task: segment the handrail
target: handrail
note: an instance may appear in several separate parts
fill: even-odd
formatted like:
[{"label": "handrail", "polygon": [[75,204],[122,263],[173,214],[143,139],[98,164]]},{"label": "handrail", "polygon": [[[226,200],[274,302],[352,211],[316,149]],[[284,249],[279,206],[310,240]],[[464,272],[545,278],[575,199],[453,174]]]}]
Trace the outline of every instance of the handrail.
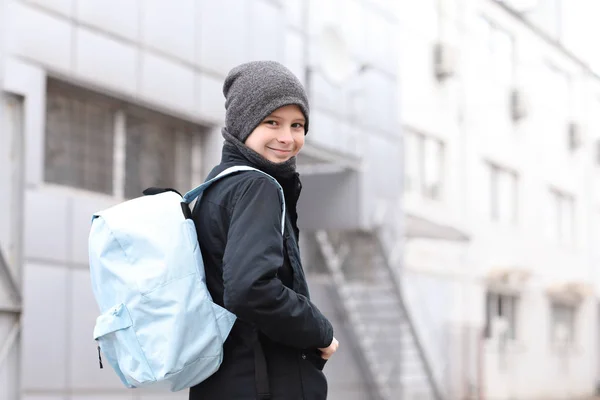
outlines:
[{"label": "handrail", "polygon": [[17,315],[21,313],[22,311],[21,307],[17,305],[18,306],[8,306],[0,304],[0,314],[15,314]]},{"label": "handrail", "polygon": [[416,346],[432,390],[436,400],[444,400],[443,396],[432,369],[427,355],[419,337],[419,334],[415,326],[412,316],[405,303],[400,280],[395,269],[391,267],[388,257],[388,254],[381,240],[379,232],[375,235],[377,244],[384,257],[384,263],[389,272],[393,282],[393,288],[396,293],[403,312],[405,314],[408,326],[415,341]]},{"label": "handrail", "polygon": [[9,266],[4,257],[3,252],[0,245],[0,277],[4,276],[5,280],[8,284],[12,295],[15,301],[17,301],[20,305],[21,301],[21,296],[19,287],[15,278]]},{"label": "handrail", "polygon": [[16,341],[19,335],[21,328],[21,323],[20,319],[17,319],[9,333],[9,334],[2,348],[0,348],[0,368],[2,368],[5,361],[6,360],[13,345]]},{"label": "handrail", "polygon": [[[325,262],[325,265],[332,277],[337,310],[341,312],[346,323],[347,328],[346,332],[353,344],[352,348],[360,349],[362,346],[352,315],[342,293],[343,289],[347,287],[346,280],[341,267],[345,259],[345,255],[337,254],[330,241],[327,232],[323,230],[318,230],[315,235],[319,249]],[[386,397],[377,381],[376,377],[371,368],[367,359],[362,351],[355,351],[360,367],[367,377],[367,385],[369,389],[369,394],[373,400],[384,400]],[[341,252],[346,254],[346,251]]]},{"label": "handrail", "polygon": [[[387,267],[393,275],[395,280],[395,286],[401,291],[403,291],[402,279],[397,275],[397,271],[394,267],[398,262],[399,238],[403,235],[404,231],[398,231],[398,227],[404,227],[404,223],[399,223],[396,219],[398,208],[387,206],[381,208],[381,214],[380,223],[376,225],[375,229],[378,233],[378,238],[387,260]],[[431,325],[434,320],[431,315],[429,308],[425,306],[420,306],[417,314],[425,318],[413,318],[411,321],[417,333],[417,337],[421,338],[422,344],[425,351],[425,355],[427,360],[440,358],[444,360],[440,371],[442,372],[448,368],[449,360],[444,354],[445,346],[434,337],[431,336],[432,330],[428,329],[420,329],[423,325],[427,326]],[[423,295],[420,285],[413,285],[410,287],[415,289],[419,298],[427,298]],[[386,249],[384,236],[388,232],[388,237],[392,243],[391,249]],[[410,303],[405,300],[406,296],[402,295],[401,298],[407,311],[410,307]],[[442,376],[433,371],[433,376],[442,379]],[[431,351],[435,352],[435,356],[431,354]]]}]

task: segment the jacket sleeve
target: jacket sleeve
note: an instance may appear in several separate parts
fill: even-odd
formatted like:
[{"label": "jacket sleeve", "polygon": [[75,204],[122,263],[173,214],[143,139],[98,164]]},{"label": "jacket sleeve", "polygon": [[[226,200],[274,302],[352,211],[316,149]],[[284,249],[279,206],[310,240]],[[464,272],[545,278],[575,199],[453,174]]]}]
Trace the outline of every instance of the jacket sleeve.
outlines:
[{"label": "jacket sleeve", "polygon": [[323,348],[329,346],[333,338],[333,329],[330,323],[308,299],[283,285],[276,275],[278,269],[284,262],[283,238],[281,232],[281,202],[277,187],[266,177],[258,177],[248,180],[244,189],[239,196],[233,208],[223,260],[224,300],[225,307],[241,319],[251,323],[272,340],[295,348]]}]

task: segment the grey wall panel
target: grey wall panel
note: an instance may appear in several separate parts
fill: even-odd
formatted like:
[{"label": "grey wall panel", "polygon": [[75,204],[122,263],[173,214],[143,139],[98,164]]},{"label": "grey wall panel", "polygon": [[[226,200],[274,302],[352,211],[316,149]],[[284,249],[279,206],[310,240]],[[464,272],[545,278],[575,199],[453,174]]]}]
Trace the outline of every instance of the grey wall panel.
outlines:
[{"label": "grey wall panel", "polygon": [[97,345],[93,338],[93,331],[96,319],[100,313],[92,292],[89,272],[85,270],[70,270],[69,300],[68,307],[70,318],[70,322],[68,326],[70,340],[67,346],[67,354],[69,362],[69,380],[73,388],[77,390],[109,390],[116,393],[120,392],[124,394],[128,391],[122,384],[108,363],[104,362],[104,368],[100,369],[98,360]]},{"label": "grey wall panel", "polygon": [[68,221],[67,217],[68,211],[68,196],[62,193],[32,190],[26,191],[25,210],[28,210],[25,214],[25,258],[48,259],[55,261],[63,262],[68,261]]},{"label": "grey wall panel", "polygon": [[69,319],[67,302],[68,286],[68,272],[65,268],[53,266],[32,264],[26,264],[24,271],[24,310],[22,319],[23,327],[22,341],[23,345],[22,362],[22,380],[24,389],[42,389],[65,390],[67,386],[67,378],[66,374],[68,333],[67,324]]},{"label": "grey wall panel", "polygon": [[88,253],[88,240],[91,223],[91,218],[94,213],[105,209],[115,204],[115,201],[96,197],[80,195],[82,196],[73,195],[71,202],[69,223],[70,241],[70,261],[76,263],[81,264],[87,267],[89,258]]}]

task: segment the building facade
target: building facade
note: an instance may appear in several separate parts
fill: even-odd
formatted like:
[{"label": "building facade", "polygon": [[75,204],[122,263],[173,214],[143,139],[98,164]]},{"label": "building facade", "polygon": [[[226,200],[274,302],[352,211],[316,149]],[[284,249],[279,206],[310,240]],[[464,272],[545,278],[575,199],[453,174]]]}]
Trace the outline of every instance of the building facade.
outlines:
[{"label": "building facade", "polygon": [[[252,59],[273,59],[283,62],[301,78],[311,95],[311,129],[298,162],[304,185],[300,206],[303,254],[315,301],[334,322],[342,347],[326,368],[332,399],[571,399],[592,395],[598,376],[598,310],[600,203],[599,157],[600,105],[600,55],[593,39],[600,35],[592,17],[599,11],[593,1],[423,0],[414,3],[385,0],[181,0],[175,5],[159,0],[0,0],[0,373],[0,399],[54,400],[168,398],[149,390],[124,390],[110,369],[99,370],[91,333],[98,311],[91,292],[87,262],[87,239],[91,213],[140,194],[146,186],[169,184],[183,190],[196,186],[219,160],[224,107],[221,84],[230,67]],[[185,392],[167,396],[186,399]]]},{"label": "building facade", "polygon": [[404,273],[406,296],[427,335],[432,357],[446,361],[435,364],[450,392],[490,399],[581,399],[594,393],[598,376],[598,150],[600,119],[600,53],[593,39],[600,34],[594,16],[600,11],[594,1],[506,1],[451,0],[404,3],[400,12],[400,45],[401,116],[405,135],[405,213],[409,216],[428,218],[429,238],[406,239]]},{"label": "building facade", "polygon": [[[355,1],[247,0],[119,1],[73,0],[1,0],[0,5],[0,91],[2,98],[0,141],[0,262],[0,399],[49,400],[186,398],[187,392],[166,395],[147,390],[125,390],[110,369],[100,370],[92,330],[99,312],[91,291],[87,259],[87,241],[91,214],[139,194],[147,186],[169,184],[185,191],[202,182],[209,170],[220,160],[221,128],[224,118],[223,80],[231,67],[250,60],[267,59],[282,61],[305,82],[311,98],[311,128],[303,154],[298,160],[304,183],[303,218],[305,232],[328,228],[367,229],[375,222],[374,210],[394,205],[402,199],[400,167],[379,178],[388,161],[401,159],[401,133],[397,119],[397,59],[393,56],[396,21],[390,1]],[[368,398],[369,392],[349,350],[327,366],[332,398]],[[315,296],[336,325],[344,342],[343,326],[328,301],[328,281],[313,284]],[[344,51],[332,54],[342,43]]]}]

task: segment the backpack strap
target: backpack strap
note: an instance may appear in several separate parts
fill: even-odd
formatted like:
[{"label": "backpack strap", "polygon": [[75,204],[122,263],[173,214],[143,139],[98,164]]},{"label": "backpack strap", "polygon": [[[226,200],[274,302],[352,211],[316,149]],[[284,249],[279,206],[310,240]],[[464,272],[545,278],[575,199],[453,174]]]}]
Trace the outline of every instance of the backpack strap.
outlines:
[{"label": "backpack strap", "polygon": [[152,195],[159,194],[170,191],[176,193],[181,196],[181,192],[180,194],[176,189],[172,188],[163,188],[155,187],[146,188],[143,192],[144,195]]},{"label": "backpack strap", "polygon": [[184,194],[182,202],[188,205],[196,199],[200,197],[205,190],[213,183],[229,175],[242,171],[256,171],[270,178],[276,185],[279,191],[282,210],[281,232],[284,234],[285,221],[286,209],[284,193],[282,187],[276,179],[270,175],[262,171],[252,167],[246,166],[234,166],[226,169],[213,178],[203,183],[197,187]]},{"label": "backpack strap", "polygon": [[255,382],[258,396],[259,400],[271,400],[270,388],[267,365],[266,360],[265,354],[258,334],[257,335],[256,342],[254,348],[255,374]]},{"label": "backpack strap", "polygon": [[[229,175],[242,171],[256,171],[270,178],[276,185],[279,192],[282,211],[281,231],[283,236],[285,227],[286,211],[284,192],[282,188],[275,178],[268,174],[255,168],[247,166],[235,166],[226,169],[213,178],[207,181],[185,194],[182,201],[182,207],[189,209],[189,204],[195,200],[201,197],[202,193],[213,183]],[[255,376],[256,389],[260,400],[271,400],[270,387],[266,359],[260,339],[257,334],[256,342],[254,346]]]}]

